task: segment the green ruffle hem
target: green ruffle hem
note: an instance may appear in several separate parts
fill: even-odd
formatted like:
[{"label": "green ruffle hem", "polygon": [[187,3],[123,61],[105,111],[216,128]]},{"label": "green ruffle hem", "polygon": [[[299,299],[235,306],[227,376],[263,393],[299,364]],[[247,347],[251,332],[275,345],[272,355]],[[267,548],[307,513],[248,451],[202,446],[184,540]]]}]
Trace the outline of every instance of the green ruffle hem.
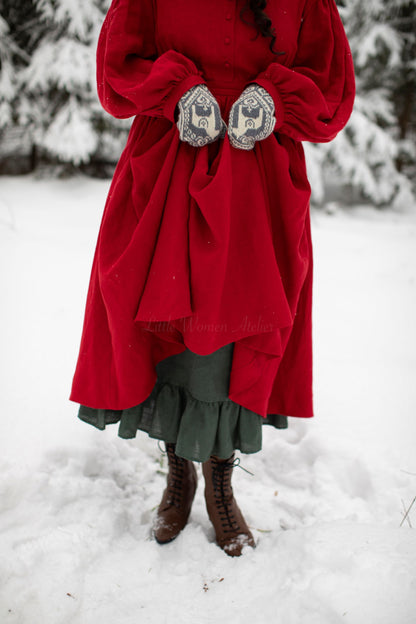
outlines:
[{"label": "green ruffle hem", "polygon": [[156,365],[157,380],[149,397],[139,405],[123,410],[97,409],[80,405],[77,417],[103,431],[109,424],[119,423],[118,436],[125,439],[135,438],[138,430],[144,431],[152,438],[176,444],[176,454],[192,461],[204,462],[213,454],[226,460],[236,449],[248,454],[258,452],[262,447],[262,425],[268,424],[280,429],[288,428],[288,419],[284,415],[270,414],[265,418],[227,398],[234,343],[230,343],[211,354],[202,356],[187,350],[163,360]]}]

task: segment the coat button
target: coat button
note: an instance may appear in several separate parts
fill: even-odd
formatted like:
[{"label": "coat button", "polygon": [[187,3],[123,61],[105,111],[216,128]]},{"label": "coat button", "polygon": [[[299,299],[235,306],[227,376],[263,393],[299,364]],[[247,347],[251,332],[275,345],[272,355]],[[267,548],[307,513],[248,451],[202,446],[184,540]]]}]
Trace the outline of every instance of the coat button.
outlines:
[{"label": "coat button", "polygon": [[226,45],[230,44],[231,40],[230,37],[225,37],[224,42]]},{"label": "coat button", "polygon": [[225,17],[226,20],[230,20],[232,19],[232,15],[231,13],[227,13]]},{"label": "coat button", "polygon": [[227,69],[230,68],[231,65],[230,62],[226,61],[224,64],[224,65]]}]

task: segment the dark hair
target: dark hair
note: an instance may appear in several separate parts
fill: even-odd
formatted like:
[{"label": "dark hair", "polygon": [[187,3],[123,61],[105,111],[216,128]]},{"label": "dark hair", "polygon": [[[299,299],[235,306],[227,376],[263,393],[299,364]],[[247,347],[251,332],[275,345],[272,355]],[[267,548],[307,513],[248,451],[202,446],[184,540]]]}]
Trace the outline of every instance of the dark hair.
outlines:
[{"label": "dark hair", "polygon": [[255,38],[260,34],[264,37],[269,37],[272,39],[269,47],[273,54],[278,55],[286,54],[283,52],[277,52],[273,50],[273,47],[276,39],[275,28],[272,29],[272,21],[264,11],[267,4],[267,0],[248,0],[240,13],[240,17],[244,23],[252,25],[251,23],[246,21],[243,16],[246,11],[250,9],[253,13],[255,23],[257,27],[257,34]]}]

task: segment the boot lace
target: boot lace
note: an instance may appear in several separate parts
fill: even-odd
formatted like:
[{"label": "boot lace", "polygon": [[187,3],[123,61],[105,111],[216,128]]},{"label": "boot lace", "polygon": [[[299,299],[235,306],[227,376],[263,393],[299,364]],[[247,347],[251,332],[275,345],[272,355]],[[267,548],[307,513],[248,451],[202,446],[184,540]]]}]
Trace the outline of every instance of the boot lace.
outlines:
[{"label": "boot lace", "polygon": [[184,491],[183,484],[185,473],[185,467],[187,463],[186,459],[179,457],[175,454],[175,445],[167,442],[166,447],[166,452],[168,456],[169,468],[169,473],[167,485],[167,504],[180,508],[181,508]]},{"label": "boot lace", "polygon": [[233,533],[239,530],[239,525],[237,521],[233,510],[234,502],[233,491],[231,485],[231,474],[234,467],[240,465],[240,458],[233,459],[232,456],[231,460],[219,461],[212,459],[212,479],[214,491],[215,503],[222,528],[225,533]]}]

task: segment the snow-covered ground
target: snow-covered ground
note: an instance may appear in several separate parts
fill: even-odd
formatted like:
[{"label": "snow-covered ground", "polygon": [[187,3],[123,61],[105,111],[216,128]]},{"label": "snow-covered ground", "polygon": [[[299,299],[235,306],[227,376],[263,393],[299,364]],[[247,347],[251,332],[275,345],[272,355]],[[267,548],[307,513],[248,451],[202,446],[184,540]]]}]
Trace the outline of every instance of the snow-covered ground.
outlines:
[{"label": "snow-covered ground", "polygon": [[0,179],[1,405],[0,472],[0,621],[4,624],[177,624],[200,624],[224,621],[234,624],[413,624],[416,620],[416,531],[416,503],[401,527],[405,511],[416,495],[416,250],[416,212],[378,211],[371,207],[338,208],[335,214],[312,211],[314,258],[315,418],[306,422],[290,418],[288,431],[265,428],[263,450],[255,455],[241,455],[242,465],[255,475],[236,469],[233,481],[237,498],[257,541],[257,549],[247,549],[241,558],[230,559],[214,544],[214,535],[205,510],[201,477],[189,525],[173,543],[160,547],[151,537],[151,523],[165,483],[166,461],[155,442],[141,432],[131,442],[117,438],[117,424],[102,432],[76,419],[77,406],[68,399],[80,338],[86,293],[94,248],[109,182],[81,178],[63,181],[35,180],[29,177]]}]

